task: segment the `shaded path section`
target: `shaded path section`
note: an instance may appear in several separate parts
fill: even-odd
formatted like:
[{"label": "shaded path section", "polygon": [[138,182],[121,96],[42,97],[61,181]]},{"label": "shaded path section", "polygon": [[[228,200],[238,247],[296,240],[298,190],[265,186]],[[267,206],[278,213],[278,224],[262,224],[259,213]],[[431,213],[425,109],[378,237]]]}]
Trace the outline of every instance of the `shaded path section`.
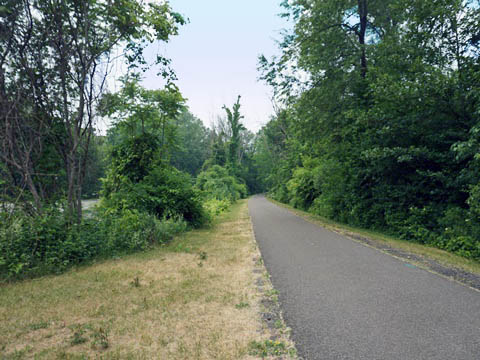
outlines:
[{"label": "shaded path section", "polygon": [[300,355],[305,359],[415,359],[480,360],[480,293],[467,287],[421,269],[308,222],[260,196],[250,198],[249,207],[255,233],[266,267],[271,275],[273,284],[279,292],[279,298],[287,325],[292,328],[292,335]]}]

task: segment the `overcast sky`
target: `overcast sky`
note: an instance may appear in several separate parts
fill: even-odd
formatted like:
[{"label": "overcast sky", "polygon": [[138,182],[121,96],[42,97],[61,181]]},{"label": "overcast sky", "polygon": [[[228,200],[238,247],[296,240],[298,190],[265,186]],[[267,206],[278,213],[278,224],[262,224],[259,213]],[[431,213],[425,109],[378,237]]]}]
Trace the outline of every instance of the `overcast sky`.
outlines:
[{"label": "overcast sky", "polygon": [[[280,38],[279,31],[287,26],[286,22],[277,15],[283,10],[279,7],[280,0],[169,0],[172,8],[189,19],[189,23],[180,28],[180,33],[165,45],[153,47],[152,51],[157,51],[172,59],[172,65],[179,79],[177,83],[184,97],[188,98],[188,105],[192,113],[198,117],[208,126],[219,115],[223,115],[222,105],[225,104],[230,107],[235,101],[237,96],[241,95],[242,112],[245,116],[244,123],[249,130],[256,131],[267,122],[272,113],[271,90],[262,82],[258,82],[257,59],[259,54],[264,54],[268,57],[278,52],[275,40]],[[143,82],[146,87],[154,89],[160,87],[161,81],[155,77],[155,71],[150,71]]]}]

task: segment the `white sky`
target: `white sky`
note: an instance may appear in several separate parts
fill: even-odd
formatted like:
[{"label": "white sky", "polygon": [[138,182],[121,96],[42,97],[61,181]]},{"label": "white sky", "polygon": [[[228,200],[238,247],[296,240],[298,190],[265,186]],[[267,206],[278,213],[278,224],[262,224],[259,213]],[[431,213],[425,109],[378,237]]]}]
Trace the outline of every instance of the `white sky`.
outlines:
[{"label": "white sky", "polygon": [[[264,54],[268,57],[278,52],[274,39],[280,39],[279,31],[287,26],[286,22],[277,16],[282,10],[279,5],[280,0],[170,0],[173,10],[179,12],[191,21],[180,29],[179,35],[166,45],[152,46],[149,50],[153,53],[158,52],[172,59],[172,65],[179,79],[177,83],[184,97],[188,98],[188,105],[192,113],[198,117],[208,126],[217,116],[225,114],[221,107],[225,104],[230,108],[238,95],[242,96],[241,111],[246,118],[242,121],[249,130],[256,131],[268,121],[273,112],[270,99],[272,91],[262,82],[258,82],[257,59],[259,54]],[[155,70],[146,73],[144,86],[153,90],[162,86],[163,82],[155,74]]]}]

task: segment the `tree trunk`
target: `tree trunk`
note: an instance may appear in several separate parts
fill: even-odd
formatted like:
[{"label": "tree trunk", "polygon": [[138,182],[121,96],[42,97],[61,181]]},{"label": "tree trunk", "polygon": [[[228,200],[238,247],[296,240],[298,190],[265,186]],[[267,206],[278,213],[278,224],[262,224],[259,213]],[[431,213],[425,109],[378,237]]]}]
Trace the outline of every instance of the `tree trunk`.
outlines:
[{"label": "tree trunk", "polygon": [[368,17],[368,11],[367,0],[358,0],[358,12],[360,20],[360,28],[358,32],[359,43],[361,48],[361,74],[362,78],[366,78],[367,68],[367,59],[366,54],[365,39],[368,22],[367,15]]}]

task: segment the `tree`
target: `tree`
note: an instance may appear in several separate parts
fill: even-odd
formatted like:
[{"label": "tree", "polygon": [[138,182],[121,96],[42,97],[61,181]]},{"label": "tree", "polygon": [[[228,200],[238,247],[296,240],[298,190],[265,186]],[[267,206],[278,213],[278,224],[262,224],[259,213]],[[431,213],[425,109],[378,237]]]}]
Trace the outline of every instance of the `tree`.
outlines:
[{"label": "tree", "polygon": [[[96,106],[105,87],[105,81],[112,64],[114,55],[119,49],[132,70],[148,66],[142,54],[147,44],[155,40],[166,41],[177,32],[178,26],[184,23],[183,17],[171,11],[168,3],[157,4],[150,1],[145,3],[134,0],[117,0],[113,2],[100,0],[77,1],[73,0],[7,1],[6,6],[0,7],[1,24],[0,45],[2,52],[0,59],[1,122],[2,158],[28,188],[35,201],[37,209],[41,208],[42,196],[34,179],[35,169],[33,162],[33,152],[42,147],[45,138],[54,139],[58,154],[62,158],[67,182],[66,190],[68,205],[66,214],[79,223],[81,217],[81,200],[82,188],[96,114]],[[167,66],[169,61],[159,56],[156,63]],[[165,67],[161,75],[173,76]],[[13,137],[21,139],[19,145],[13,144]],[[27,97],[23,94],[34,94]]]},{"label": "tree", "polygon": [[[263,79],[275,88],[276,100],[282,104],[288,117],[288,140],[280,142],[283,128],[279,126],[280,116],[275,117],[261,132],[256,157],[263,180],[277,198],[328,217],[358,225],[385,230],[413,240],[431,243],[450,249],[454,248],[469,256],[477,253],[480,222],[473,214],[477,207],[478,189],[478,105],[480,3],[476,1],[452,0],[357,0],[296,0],[282,3],[294,25],[293,32],[285,34],[281,42],[282,56],[270,61],[261,56],[260,65]],[[275,166],[265,162],[268,156],[275,158]]]},{"label": "tree", "polygon": [[177,125],[175,146],[172,151],[171,160],[172,165],[178,169],[189,173],[190,175],[195,176],[200,172],[202,166],[209,156],[209,139],[210,133],[207,128],[203,125],[202,121],[189,112],[187,109],[184,109],[176,122]]},{"label": "tree", "polygon": [[227,114],[227,122],[229,127],[229,131],[231,135],[228,144],[228,159],[227,163],[231,166],[234,171],[234,173],[238,166],[241,137],[241,131],[246,130],[245,126],[240,122],[244,117],[239,111],[241,106],[240,103],[240,96],[238,96],[237,100],[232,109],[227,108],[224,104],[223,108]]},{"label": "tree", "polygon": [[102,100],[101,109],[102,114],[109,117],[113,121],[113,126],[109,129],[110,137],[110,141],[114,143],[119,143],[129,138],[140,136],[148,133],[157,137],[160,145],[161,158],[167,159],[175,145],[176,140],[177,120],[184,106],[185,100],[175,85],[169,83],[164,89],[154,90],[148,90],[143,88],[139,83],[140,80],[137,76],[132,78],[127,77],[122,80],[123,86],[119,92],[114,94],[106,93]]}]

